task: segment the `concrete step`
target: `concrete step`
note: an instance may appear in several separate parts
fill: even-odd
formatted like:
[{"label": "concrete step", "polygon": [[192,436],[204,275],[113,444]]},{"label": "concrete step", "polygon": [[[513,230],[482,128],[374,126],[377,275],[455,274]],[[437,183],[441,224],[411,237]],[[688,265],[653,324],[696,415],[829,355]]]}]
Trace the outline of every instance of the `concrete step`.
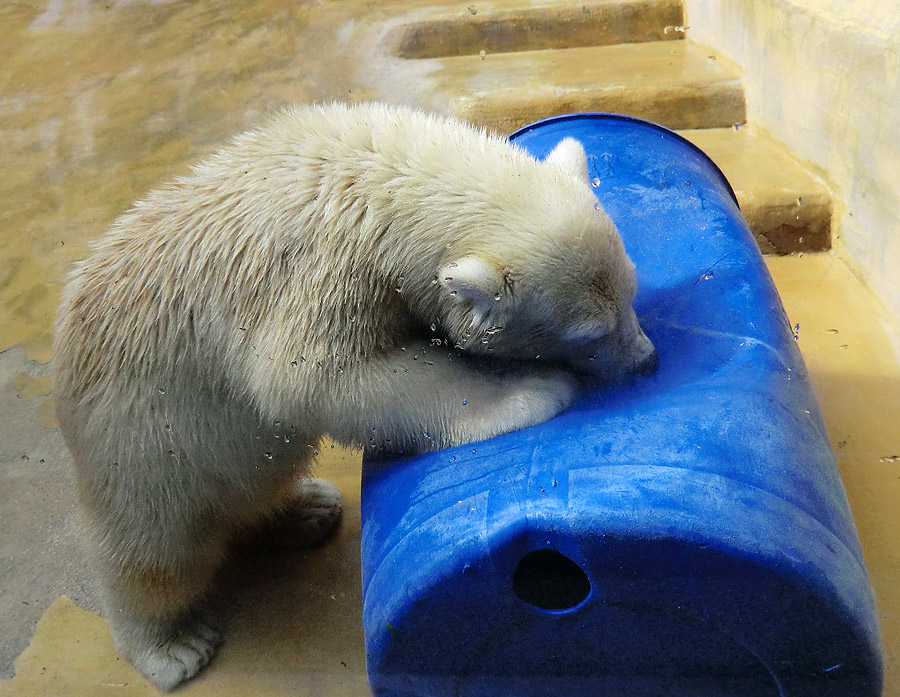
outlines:
[{"label": "concrete step", "polygon": [[540,118],[571,112],[608,111],[628,114],[647,119],[675,129],[715,128],[743,123],[745,119],[744,97],[739,69],[712,49],[690,41],[660,41],[645,43],[453,57],[421,60],[427,92],[421,99],[427,105],[503,133],[508,133]]},{"label": "concrete step", "polygon": [[690,130],[679,132],[708,154],[727,177],[738,198],[743,213],[750,225],[762,252],[768,254],[788,254],[794,252],[827,250],[831,247],[831,194],[826,184],[806,165],[797,160],[783,144],[749,126],[739,128]]},{"label": "concrete step", "polygon": [[408,22],[394,28],[387,39],[396,55],[409,58],[425,58],[485,53],[493,53],[678,39],[684,36],[682,3],[678,0],[587,0],[577,3],[566,0],[540,0],[533,2],[518,0],[473,0],[467,8],[464,3],[417,8],[412,13]]}]

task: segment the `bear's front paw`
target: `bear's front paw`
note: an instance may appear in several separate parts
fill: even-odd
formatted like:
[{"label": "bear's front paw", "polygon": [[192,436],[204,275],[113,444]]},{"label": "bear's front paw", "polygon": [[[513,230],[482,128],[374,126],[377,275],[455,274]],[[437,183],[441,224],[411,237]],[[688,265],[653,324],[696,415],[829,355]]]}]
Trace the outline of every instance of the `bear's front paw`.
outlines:
[{"label": "bear's front paw", "polygon": [[508,386],[508,394],[504,400],[505,411],[511,422],[510,431],[538,424],[553,418],[571,404],[575,397],[578,383],[574,375],[561,370],[544,370],[539,373],[528,375],[517,379]]}]

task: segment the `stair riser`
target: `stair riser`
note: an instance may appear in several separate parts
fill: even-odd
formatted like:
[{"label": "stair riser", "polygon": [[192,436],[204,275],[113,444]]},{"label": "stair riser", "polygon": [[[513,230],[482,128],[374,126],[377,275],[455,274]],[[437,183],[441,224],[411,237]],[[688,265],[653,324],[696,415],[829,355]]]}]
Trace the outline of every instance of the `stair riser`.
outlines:
[{"label": "stair riser", "polygon": [[617,3],[603,2],[570,3],[533,7],[479,11],[474,14],[463,8],[453,14],[415,21],[398,28],[391,34],[389,41],[396,55],[408,58],[427,58],[478,54],[482,50],[493,53],[679,39],[683,38],[683,11],[679,0],[625,0]]},{"label": "stair riser", "polygon": [[798,252],[824,251],[831,248],[831,204],[805,205],[799,209],[795,206],[760,205],[756,206],[743,204],[742,211],[752,230],[762,253],[783,255]]},{"label": "stair riser", "polygon": [[691,90],[677,89],[648,92],[644,91],[634,92],[618,89],[582,90],[567,92],[552,89],[538,90],[513,102],[502,97],[496,99],[481,97],[474,99],[463,97],[448,100],[452,112],[461,118],[501,133],[509,133],[532,122],[555,115],[578,112],[613,112],[627,114],[658,123],[672,129],[683,129],[723,127],[744,122],[746,116],[743,92],[740,83],[735,81],[714,83]]}]

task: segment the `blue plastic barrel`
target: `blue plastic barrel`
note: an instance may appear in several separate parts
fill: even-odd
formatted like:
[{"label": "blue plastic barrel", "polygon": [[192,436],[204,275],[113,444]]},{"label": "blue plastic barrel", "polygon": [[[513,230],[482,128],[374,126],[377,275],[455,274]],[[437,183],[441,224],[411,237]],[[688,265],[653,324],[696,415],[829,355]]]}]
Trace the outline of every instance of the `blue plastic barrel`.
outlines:
[{"label": "blue plastic barrel", "polygon": [[600,390],[548,423],[477,444],[457,447],[412,459],[364,462],[362,505],[364,622],[369,679],[375,695],[395,697],[596,697],[875,696],[881,693],[881,650],[872,594],[848,503],[807,373],[773,283],[725,177],[703,153],[680,136],[653,124],[615,115],[583,114],[553,118],[525,127],[509,138],[540,159],[565,137],[577,138],[586,149],[597,196],[618,227],[639,273],[637,315],[660,355],[660,370],[650,378]]}]

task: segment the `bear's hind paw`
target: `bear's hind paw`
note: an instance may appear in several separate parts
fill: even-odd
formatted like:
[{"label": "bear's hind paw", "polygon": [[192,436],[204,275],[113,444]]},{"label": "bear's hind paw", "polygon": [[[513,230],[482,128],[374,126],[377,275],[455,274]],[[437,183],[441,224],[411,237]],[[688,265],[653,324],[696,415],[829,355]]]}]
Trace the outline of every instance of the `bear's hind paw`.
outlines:
[{"label": "bear's hind paw", "polygon": [[255,529],[244,540],[244,545],[258,552],[266,552],[309,549],[322,543],[336,527],[342,515],[342,499],[339,491],[335,485],[323,479],[310,479],[295,482],[293,490],[281,509]]},{"label": "bear's hind paw", "polygon": [[153,648],[129,653],[128,657],[136,669],[159,689],[168,692],[192,678],[209,663],[221,641],[221,630],[209,623],[200,620],[192,626],[184,629],[177,636]]}]

